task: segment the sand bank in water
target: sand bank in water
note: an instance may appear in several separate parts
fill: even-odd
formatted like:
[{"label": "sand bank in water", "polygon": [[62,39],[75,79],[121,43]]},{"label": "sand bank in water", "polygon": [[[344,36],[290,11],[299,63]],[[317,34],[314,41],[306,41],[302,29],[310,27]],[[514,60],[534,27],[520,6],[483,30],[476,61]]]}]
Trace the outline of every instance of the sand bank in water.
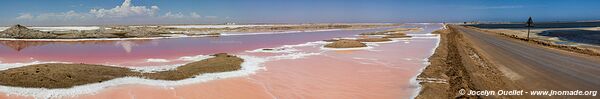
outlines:
[{"label": "sand bank in water", "polygon": [[209,73],[233,71],[241,68],[242,59],[238,57],[222,53],[213,55],[215,57],[200,61],[189,63],[176,68],[175,70],[163,71],[152,73],[148,73],[136,72],[128,68],[86,64],[68,64],[56,63],[32,65],[0,71],[0,74],[7,75],[0,77],[0,84],[2,85],[19,87],[36,88],[69,88],[74,86],[101,82],[117,78],[126,77],[137,77],[150,79],[167,80],[180,80],[192,77],[200,74]]},{"label": "sand bank in water", "polygon": [[338,40],[340,41],[336,41],[332,43],[325,45],[325,47],[330,48],[352,48],[363,47],[367,47],[367,45],[363,43],[359,42],[361,41],[349,40]]}]

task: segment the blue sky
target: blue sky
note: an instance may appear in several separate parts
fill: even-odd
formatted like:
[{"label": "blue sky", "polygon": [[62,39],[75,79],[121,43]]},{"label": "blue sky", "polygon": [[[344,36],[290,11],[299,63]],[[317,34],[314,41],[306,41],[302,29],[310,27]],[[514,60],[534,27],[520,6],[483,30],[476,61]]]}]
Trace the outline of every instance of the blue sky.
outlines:
[{"label": "blue sky", "polygon": [[308,23],[341,22],[389,22],[393,23],[408,22],[451,22],[474,21],[523,21],[529,16],[533,16],[535,21],[562,21],[595,20],[600,19],[600,0],[131,0],[126,6],[124,0],[23,0],[3,0],[0,6],[0,25],[22,24],[33,25],[84,25],[107,24],[208,24],[229,22],[246,23]]}]

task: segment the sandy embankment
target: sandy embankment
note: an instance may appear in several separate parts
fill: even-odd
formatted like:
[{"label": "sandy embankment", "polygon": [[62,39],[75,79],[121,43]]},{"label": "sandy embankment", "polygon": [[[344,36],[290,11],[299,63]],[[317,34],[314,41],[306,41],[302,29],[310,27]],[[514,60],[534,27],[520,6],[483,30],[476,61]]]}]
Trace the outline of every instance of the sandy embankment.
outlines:
[{"label": "sandy embankment", "polygon": [[393,34],[389,34],[383,37],[384,38],[409,38],[413,36],[408,36],[404,33],[395,33]]},{"label": "sandy embankment", "polygon": [[361,38],[363,39],[358,39],[355,41],[364,42],[382,42],[393,41],[391,39],[387,38]]},{"label": "sandy embankment", "polygon": [[82,39],[80,40],[97,39],[108,40],[136,38],[140,39],[161,38],[184,37],[217,37],[223,34],[220,33],[227,33],[231,32],[238,33],[261,32],[275,32],[298,31],[315,31],[320,30],[343,29],[362,29],[383,27],[396,26],[400,24],[291,24],[289,25],[260,25],[252,26],[254,25],[247,26],[215,28],[210,27],[180,26],[108,26],[98,27],[98,29],[88,30],[57,30],[43,31],[35,29],[31,29],[21,25],[15,25],[0,32],[0,39],[5,40],[41,40],[48,41],[56,39],[63,40],[68,39],[66,40]]},{"label": "sandy embankment", "polygon": [[381,38],[409,38],[413,36],[408,36],[405,32],[419,31],[422,29],[418,28],[397,28],[388,30],[384,31],[376,32],[363,33],[359,35],[372,36],[384,36]]},{"label": "sandy embankment", "polygon": [[197,75],[207,73],[224,72],[238,70],[241,68],[241,64],[244,60],[238,57],[222,53],[213,55],[215,57],[195,62],[190,63],[180,66],[173,70],[165,71],[159,71],[151,73],[139,72],[134,71],[128,68],[108,66],[85,64],[60,64],[56,63],[50,64],[40,64],[8,69],[6,70],[0,71],[0,74],[7,76],[0,76],[0,85],[19,87],[36,88],[69,88],[75,86],[106,81],[117,78],[126,77],[137,77],[149,79],[166,80],[180,80],[196,76]]},{"label": "sandy embankment", "polygon": [[334,42],[324,46],[324,47],[329,48],[352,48],[367,47],[367,45],[363,42],[383,42],[392,41],[391,37],[392,38],[409,38],[413,36],[407,36],[406,32],[421,30],[422,29],[414,28],[394,28],[396,29],[385,30],[387,31],[373,32],[362,33],[358,35],[365,36],[382,36],[384,37],[376,38],[369,38],[347,39],[339,39],[323,40],[329,42]]},{"label": "sandy embankment", "polygon": [[323,47],[332,48],[352,48],[363,47],[367,47],[367,45],[366,44],[359,41],[353,40],[338,40],[340,41],[336,41],[332,43],[326,45]]},{"label": "sandy embankment", "polygon": [[[483,98],[480,96],[472,96],[460,95],[459,92],[461,89],[470,90],[506,90],[515,88],[513,83],[509,81],[495,65],[486,60],[487,56],[479,53],[481,49],[476,48],[471,44],[469,39],[463,37],[462,34],[458,33],[454,29],[450,28],[450,30],[437,32],[441,34],[441,40],[439,45],[434,54],[429,59],[430,65],[426,67],[420,75],[418,75],[417,79],[422,87],[416,99],[429,99],[452,98]],[[507,98],[500,96],[489,96],[496,98]]]}]

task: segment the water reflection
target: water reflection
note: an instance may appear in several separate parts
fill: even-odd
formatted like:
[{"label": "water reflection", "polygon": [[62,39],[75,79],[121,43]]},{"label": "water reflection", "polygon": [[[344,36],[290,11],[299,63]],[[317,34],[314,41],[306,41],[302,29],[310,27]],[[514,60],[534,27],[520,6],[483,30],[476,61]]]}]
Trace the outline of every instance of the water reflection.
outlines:
[{"label": "water reflection", "polygon": [[386,30],[391,28],[379,28],[377,29],[355,30],[325,31],[321,31],[302,33],[263,34],[257,35],[239,35],[215,37],[183,38],[145,40],[109,41],[89,41],[67,42],[15,41],[1,41],[0,50],[0,60],[3,63],[25,63],[35,61],[52,61],[97,64],[103,64],[127,66],[156,66],[164,64],[148,63],[145,61],[150,58],[171,59],[178,58],[184,56],[207,55],[217,53],[235,53],[262,48],[275,47],[283,45],[298,44],[329,39],[337,37],[344,37],[353,36],[361,33]]},{"label": "water reflection", "polygon": [[[112,44],[116,46],[120,46],[123,47],[124,51],[128,53],[132,52],[132,47],[138,45],[148,43],[152,41],[153,40],[137,40],[111,41],[107,40],[87,41],[22,41],[6,40],[4,41],[0,41],[0,45],[5,47],[10,48],[18,52],[19,52],[25,49],[40,46],[44,46],[56,44],[80,45],[91,45],[108,44]],[[156,46],[157,42],[155,42]]]}]

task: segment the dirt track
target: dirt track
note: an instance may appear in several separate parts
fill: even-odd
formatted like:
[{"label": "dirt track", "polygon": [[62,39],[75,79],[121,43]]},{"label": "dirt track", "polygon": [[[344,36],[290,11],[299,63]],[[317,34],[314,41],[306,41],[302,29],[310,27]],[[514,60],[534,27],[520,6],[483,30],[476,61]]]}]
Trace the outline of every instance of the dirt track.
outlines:
[{"label": "dirt track", "polygon": [[422,90],[417,98],[429,99],[434,98],[591,98],[593,97],[570,96],[531,96],[527,95],[521,96],[467,96],[458,94],[460,89],[473,90],[522,90],[526,91],[537,90],[600,90],[600,60],[595,57],[554,49],[501,36],[496,34],[483,32],[459,26],[450,26],[452,33],[442,33],[442,40],[434,55],[430,59],[431,63],[417,79],[421,82]]}]

